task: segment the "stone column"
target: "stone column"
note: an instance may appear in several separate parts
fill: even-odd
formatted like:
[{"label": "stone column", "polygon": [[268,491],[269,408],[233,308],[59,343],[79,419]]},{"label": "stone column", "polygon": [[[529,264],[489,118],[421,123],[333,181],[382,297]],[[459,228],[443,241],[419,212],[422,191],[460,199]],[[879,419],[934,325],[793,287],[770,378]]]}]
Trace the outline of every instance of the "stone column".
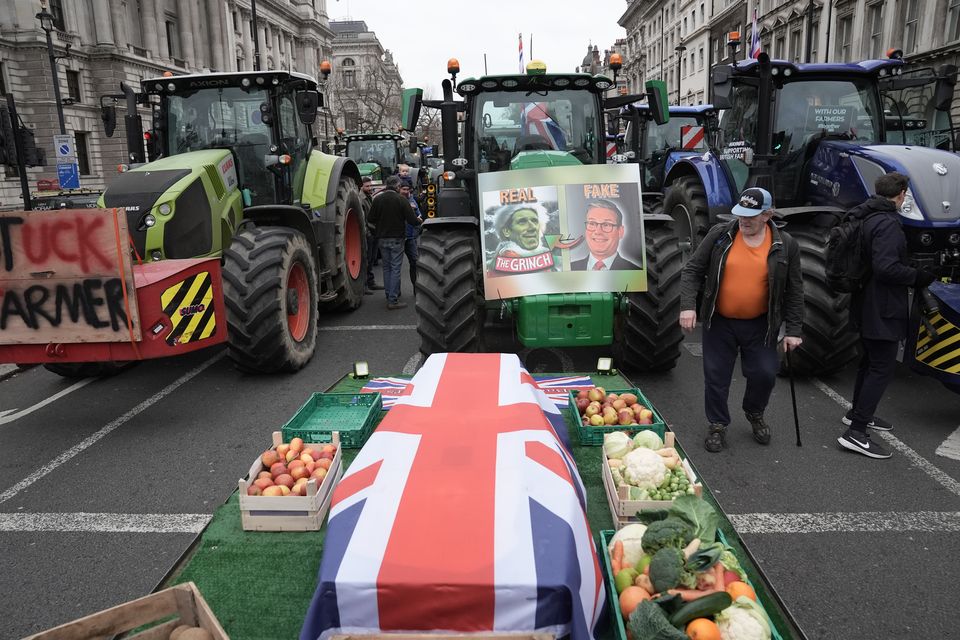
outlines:
[{"label": "stone column", "polygon": [[119,49],[126,50],[128,37],[127,32],[127,15],[123,4],[115,0],[110,2],[111,18],[113,24],[114,36],[114,42]]},{"label": "stone column", "polygon": [[111,15],[108,0],[95,0],[93,4],[94,21],[96,32],[96,40],[97,44],[106,44],[110,45],[114,44],[113,30],[111,23]]},{"label": "stone column", "polygon": [[267,70],[267,59],[268,53],[266,47],[266,32],[265,34],[266,27],[263,22],[258,20],[257,31],[256,35],[259,47],[260,55],[260,64],[261,70]]},{"label": "stone column", "polygon": [[177,26],[179,31],[181,48],[180,55],[182,59],[186,61],[187,65],[190,66],[195,58],[194,51],[194,43],[193,30],[191,26],[192,19],[188,0],[177,0],[177,12],[178,22]]},{"label": "stone column", "polygon": [[157,44],[158,48],[155,55],[156,59],[169,59],[169,45],[167,37],[166,28],[165,0],[158,1],[154,0],[147,0],[154,5],[154,17],[156,26]]},{"label": "stone column", "polygon": [[287,52],[288,66],[289,70],[293,71],[294,69],[299,67],[296,63],[294,38],[291,36],[287,38]]},{"label": "stone column", "polygon": [[142,27],[144,38],[143,42],[144,48],[148,51],[150,56],[157,58],[162,57],[159,50],[158,37],[158,25],[156,17],[156,11],[155,0],[141,0],[141,13]]},{"label": "stone column", "polygon": [[226,25],[221,23],[219,5],[222,4],[221,0],[206,0],[206,14],[211,52],[210,58],[212,66],[221,72],[226,71],[224,52],[226,35]]},{"label": "stone column", "polygon": [[282,69],[283,45],[283,35],[281,30],[278,27],[275,31],[274,56],[276,70]]},{"label": "stone column", "polygon": [[203,18],[198,2],[190,2],[191,27],[194,41],[194,66],[199,69],[209,65],[209,38],[212,25],[207,25],[205,37],[203,25],[207,21]]},{"label": "stone column", "polygon": [[250,22],[250,16],[245,12],[241,11],[239,18],[241,22],[243,48],[244,52],[245,70],[253,70],[254,53],[253,42],[251,35]]}]

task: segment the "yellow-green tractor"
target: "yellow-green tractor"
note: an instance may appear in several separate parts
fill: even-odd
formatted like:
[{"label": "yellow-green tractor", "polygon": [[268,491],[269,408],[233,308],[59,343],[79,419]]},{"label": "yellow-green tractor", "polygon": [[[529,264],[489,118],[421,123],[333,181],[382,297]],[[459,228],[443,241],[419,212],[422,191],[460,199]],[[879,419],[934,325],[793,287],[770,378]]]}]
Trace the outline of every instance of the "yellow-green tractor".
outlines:
[{"label": "yellow-green tractor", "polygon": [[[125,208],[135,262],[221,256],[231,358],[241,370],[266,372],[299,370],[310,360],[316,348],[318,312],[359,307],[366,273],[365,222],[358,192],[360,175],[354,161],[320,152],[311,129],[322,99],[313,77],[284,71],[246,72],[156,77],[143,81],[137,94],[126,87],[128,151],[133,162],[143,158],[137,105],[148,105],[153,111],[153,128],[145,133],[152,161],[130,167],[113,180],[102,196],[99,206]],[[111,364],[96,371],[76,365],[53,366],[62,375],[105,373]],[[116,119],[115,107],[109,104],[101,108],[108,135],[112,135]]]}]

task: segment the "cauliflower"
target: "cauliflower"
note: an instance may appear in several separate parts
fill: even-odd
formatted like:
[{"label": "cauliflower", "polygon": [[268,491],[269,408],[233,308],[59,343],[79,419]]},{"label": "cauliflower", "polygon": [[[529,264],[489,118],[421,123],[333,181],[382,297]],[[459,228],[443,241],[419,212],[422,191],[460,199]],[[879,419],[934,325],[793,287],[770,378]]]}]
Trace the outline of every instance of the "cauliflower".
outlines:
[{"label": "cauliflower", "polygon": [[624,549],[624,567],[632,567],[637,564],[644,553],[641,544],[642,538],[647,528],[644,524],[629,524],[617,531],[611,539],[608,546],[611,553],[616,542],[622,541]]},{"label": "cauliflower", "polygon": [[623,459],[625,466],[623,472],[624,479],[629,483],[640,488],[651,490],[658,488],[663,482],[666,476],[667,470],[662,457],[652,450],[644,448],[637,448],[628,453]]},{"label": "cauliflower", "polygon": [[719,628],[722,640],[770,640],[772,634],[763,609],[751,599],[745,596],[739,596],[733,604],[716,615],[715,622]]}]

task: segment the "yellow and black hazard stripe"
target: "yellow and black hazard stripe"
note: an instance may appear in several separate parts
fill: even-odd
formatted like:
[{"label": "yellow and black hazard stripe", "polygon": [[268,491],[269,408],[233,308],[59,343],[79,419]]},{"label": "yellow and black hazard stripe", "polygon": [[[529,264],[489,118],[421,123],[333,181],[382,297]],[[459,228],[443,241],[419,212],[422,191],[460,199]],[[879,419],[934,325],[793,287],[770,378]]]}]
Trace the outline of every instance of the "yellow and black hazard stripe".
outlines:
[{"label": "yellow and black hazard stripe", "polygon": [[216,329],[216,320],[214,311],[212,282],[209,272],[202,272],[192,276],[165,290],[161,296],[161,302],[164,312],[170,319],[172,330],[166,338],[167,344],[171,346],[202,340],[211,336]]},{"label": "yellow and black hazard stripe", "polygon": [[916,352],[916,360],[925,364],[935,369],[949,373],[960,373],[960,328],[947,320],[941,314],[937,313],[928,319],[938,335],[937,340],[933,338],[921,322],[919,329]]}]

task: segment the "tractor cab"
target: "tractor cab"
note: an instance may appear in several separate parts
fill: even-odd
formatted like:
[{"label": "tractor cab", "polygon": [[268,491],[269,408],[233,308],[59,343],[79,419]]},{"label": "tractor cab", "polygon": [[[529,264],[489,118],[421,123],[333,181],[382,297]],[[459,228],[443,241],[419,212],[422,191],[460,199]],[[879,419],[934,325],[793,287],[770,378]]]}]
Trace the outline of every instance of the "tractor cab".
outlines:
[{"label": "tractor cab", "polygon": [[888,143],[920,146],[952,151],[958,151],[957,141],[949,109],[939,109],[938,104],[945,94],[952,97],[956,81],[957,67],[950,65],[945,65],[935,70],[928,67],[905,68],[902,73],[884,77],[879,80]]},{"label": "tractor cab", "polygon": [[399,164],[404,161],[404,151],[402,145],[402,138],[399,134],[382,132],[384,133],[354,134],[348,134],[345,138],[345,152],[348,157],[354,160],[357,164],[362,176],[369,176],[377,183],[381,183],[389,176],[397,173]]}]

